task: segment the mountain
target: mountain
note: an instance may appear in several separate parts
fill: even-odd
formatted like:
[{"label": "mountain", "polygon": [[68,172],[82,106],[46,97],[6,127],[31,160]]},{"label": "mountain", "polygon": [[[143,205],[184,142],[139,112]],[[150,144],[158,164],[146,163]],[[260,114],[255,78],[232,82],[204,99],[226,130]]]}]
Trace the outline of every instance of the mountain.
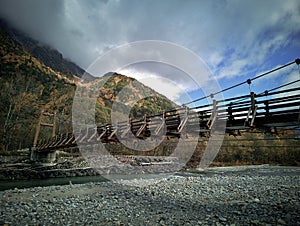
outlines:
[{"label": "mountain", "polygon": [[[152,89],[137,81],[137,80],[127,76],[116,73],[111,73],[108,78],[105,76],[95,80],[87,85],[91,87],[86,91],[85,96],[88,96],[87,92],[93,92],[94,86],[98,97],[97,95],[96,114],[96,123],[100,124],[104,122],[110,121],[111,115],[111,110],[114,103],[117,107],[117,115],[121,121],[128,118],[125,112],[130,112],[129,117],[132,118],[142,118],[145,114],[149,115],[154,114],[161,112],[166,109],[170,109],[176,107],[177,105]],[[83,85],[81,84],[78,85],[77,94],[79,89]],[[83,87],[87,86],[85,83]]]},{"label": "mountain", "polygon": [[[110,121],[112,104],[117,102],[124,112],[130,110],[130,117],[136,118],[146,114],[152,114],[160,112],[164,109],[169,109],[175,107],[174,103],[150,88],[127,76],[118,74],[113,72],[99,78],[90,77],[91,79],[82,83],[78,77],[82,71],[78,66],[64,59],[56,50],[46,52],[47,47],[43,46],[37,47],[33,44],[38,42],[30,38],[18,35],[16,31],[12,34],[11,29],[7,32],[7,25],[0,27],[0,99],[1,103],[0,114],[0,150],[4,151],[23,148],[31,146],[40,114],[42,110],[52,113],[56,112],[58,128],[56,132],[72,132],[72,127],[71,123],[72,115],[72,107],[74,95],[80,95],[88,97],[92,91],[96,96],[97,100],[95,108],[96,116],[95,114],[96,122],[100,125]],[[43,129],[39,137],[46,138],[51,136],[51,129]],[[117,95],[122,91],[126,90],[125,95]],[[135,103],[133,100],[140,100]],[[145,99],[144,96],[150,96]]]},{"label": "mountain", "polygon": [[85,72],[85,78],[89,77],[91,80],[95,78],[94,77],[74,63],[68,60],[64,59],[62,54],[56,50],[51,47],[31,38],[24,33],[11,27],[4,19],[0,19],[0,25],[2,29],[6,31],[6,32],[13,40],[24,48],[24,50],[44,64],[52,69],[65,75],[71,79],[74,75],[80,78]]}]

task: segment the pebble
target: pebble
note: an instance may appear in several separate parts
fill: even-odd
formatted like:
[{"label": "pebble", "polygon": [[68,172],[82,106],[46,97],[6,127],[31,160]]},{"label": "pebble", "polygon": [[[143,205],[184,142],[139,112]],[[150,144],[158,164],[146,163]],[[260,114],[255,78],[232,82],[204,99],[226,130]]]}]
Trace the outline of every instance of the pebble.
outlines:
[{"label": "pebble", "polygon": [[[55,186],[8,190],[0,192],[0,225],[47,225],[51,224],[58,225],[233,225],[299,225],[300,219],[300,204],[299,199],[300,175],[278,175],[234,174],[224,174],[205,176],[172,176],[167,179],[160,179],[155,183],[151,183],[147,186],[131,186],[113,182],[109,182],[82,184],[75,184],[63,186]],[[135,183],[144,183],[145,181],[136,180]],[[21,196],[28,199],[17,200]]]},{"label": "pebble", "polygon": [[257,198],[256,197],[253,201],[257,203],[259,203],[261,201]]},{"label": "pebble", "polygon": [[227,220],[227,219],[223,217],[219,217],[219,220],[222,222],[226,222]]},{"label": "pebble", "polygon": [[286,225],[286,222],[284,220],[280,219],[278,220],[278,224],[282,225]]}]

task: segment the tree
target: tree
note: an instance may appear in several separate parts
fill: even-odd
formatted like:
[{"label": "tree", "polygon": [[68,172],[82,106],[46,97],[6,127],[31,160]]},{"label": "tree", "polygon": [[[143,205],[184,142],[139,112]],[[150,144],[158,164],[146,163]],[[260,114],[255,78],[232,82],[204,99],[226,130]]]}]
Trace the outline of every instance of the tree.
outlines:
[{"label": "tree", "polygon": [[5,120],[3,126],[2,138],[2,142],[4,146],[6,152],[10,147],[12,138],[14,137],[19,121],[19,117],[22,110],[24,106],[24,100],[28,94],[29,87],[31,82],[30,79],[26,81],[26,79],[22,79],[22,75],[17,74],[15,77],[11,77],[9,81],[3,84],[4,87],[3,92],[4,91],[3,95],[6,96],[7,103],[4,107],[4,115]]}]

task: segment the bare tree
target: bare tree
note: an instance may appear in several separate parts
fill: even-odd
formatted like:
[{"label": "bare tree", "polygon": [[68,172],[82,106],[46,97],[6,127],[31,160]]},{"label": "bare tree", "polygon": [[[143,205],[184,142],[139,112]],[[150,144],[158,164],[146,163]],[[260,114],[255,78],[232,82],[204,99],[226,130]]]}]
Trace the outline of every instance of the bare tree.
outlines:
[{"label": "bare tree", "polygon": [[24,105],[24,99],[27,97],[29,88],[30,86],[31,80],[27,80],[24,84],[24,77],[20,76],[21,75],[17,75],[13,78],[12,78],[7,89],[5,91],[9,104],[4,123],[2,141],[5,146],[5,150],[7,151],[8,150],[13,138],[15,137],[17,126],[19,122],[20,114],[22,112]]}]

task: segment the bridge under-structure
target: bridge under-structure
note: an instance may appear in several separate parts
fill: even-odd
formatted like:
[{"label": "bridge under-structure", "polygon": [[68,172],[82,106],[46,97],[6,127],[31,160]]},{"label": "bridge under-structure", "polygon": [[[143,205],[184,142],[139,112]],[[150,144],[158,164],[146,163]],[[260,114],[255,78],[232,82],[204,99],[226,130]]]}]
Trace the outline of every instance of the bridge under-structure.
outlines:
[{"label": "bridge under-structure", "polygon": [[[275,132],[279,128],[300,129],[300,86],[295,84],[299,84],[300,79],[273,89],[258,93],[251,92],[250,94],[219,100],[213,99],[215,95],[209,95],[212,99],[212,103],[210,104],[188,107],[190,103],[174,109],[166,110],[157,114],[147,115],[140,119],[132,119],[115,123],[106,123],[100,126],[92,125],[85,125],[80,127],[73,133],[67,133],[54,135],[51,139],[43,140],[38,140],[36,134],[34,146],[32,150],[37,153],[51,153],[56,150],[76,147],[78,142],[82,145],[92,145],[101,142],[105,144],[119,142],[133,137],[141,139],[149,139],[162,136],[166,139],[171,138],[179,138],[183,136],[204,137],[209,137],[218,122],[223,122],[225,132],[232,135],[239,135],[245,131],[250,131],[254,129],[264,132]],[[252,81],[257,78],[280,69],[293,63],[300,64],[300,59],[296,59],[295,61],[259,76],[255,77]],[[46,125],[50,126],[55,126],[55,122]],[[252,84],[249,78],[245,83]],[[294,88],[285,88],[292,85],[293,83]],[[237,85],[230,87],[234,89]]]}]

